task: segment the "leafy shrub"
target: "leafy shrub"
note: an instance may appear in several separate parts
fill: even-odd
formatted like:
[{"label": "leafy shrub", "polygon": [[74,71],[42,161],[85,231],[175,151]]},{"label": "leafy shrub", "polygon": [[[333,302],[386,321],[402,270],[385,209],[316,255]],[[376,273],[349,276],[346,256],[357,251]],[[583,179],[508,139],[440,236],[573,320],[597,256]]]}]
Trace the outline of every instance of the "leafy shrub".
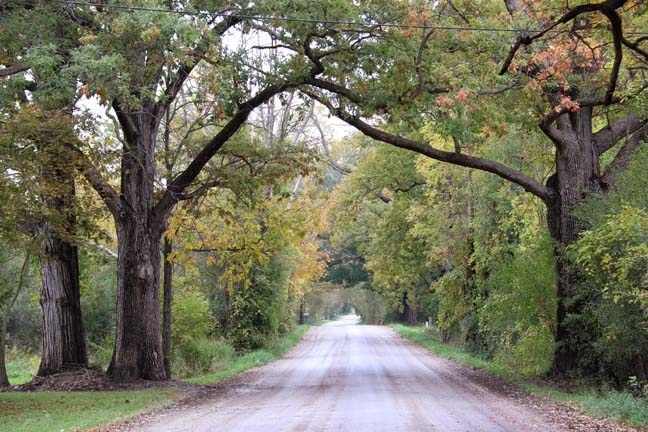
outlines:
[{"label": "leafy shrub", "polygon": [[213,326],[213,321],[210,314],[208,298],[201,292],[196,290],[182,289],[177,290],[173,301],[172,312],[172,342],[174,349],[182,350],[194,341],[200,339],[206,338]]},{"label": "leafy shrub", "polygon": [[90,340],[89,343],[89,363],[100,367],[105,370],[108,366],[111,360],[114,346],[114,336],[115,335],[111,334],[105,337],[101,343],[96,343]]},{"label": "leafy shrub", "polygon": [[499,266],[493,267],[490,276],[484,283],[484,288],[489,294],[479,312],[481,330],[488,339],[488,343],[496,351],[495,360],[499,363],[520,371],[525,375],[535,375],[545,372],[551,365],[554,345],[552,328],[555,328],[555,310],[556,306],[554,261],[549,235],[545,233],[533,244],[516,250],[510,258],[502,260]]},{"label": "leafy shrub", "polygon": [[213,340],[205,338],[198,338],[186,342],[176,352],[175,360],[173,364],[174,370],[174,374],[181,377],[200,375],[217,372],[225,368],[232,362],[236,355],[232,346],[224,340]]},{"label": "leafy shrub", "polygon": [[646,321],[648,314],[648,296],[645,291],[648,286],[648,212],[642,209],[627,206],[616,212],[610,212],[589,230],[584,232],[576,243],[569,250],[570,258],[580,267],[582,279],[577,287],[585,304],[581,314],[570,317],[569,321],[579,342],[585,346],[589,354],[579,359],[579,366],[587,373],[594,373],[606,378],[612,378],[618,385],[625,385],[631,375],[643,381],[648,380],[648,328]]},{"label": "leafy shrub", "polygon": [[237,351],[244,352],[265,348],[279,336],[281,328],[285,331],[294,327],[294,319],[290,314],[289,301],[286,290],[290,282],[291,266],[287,256],[291,252],[282,250],[273,256],[266,265],[255,265],[251,273],[250,285],[241,287],[236,291],[233,302],[233,326],[230,332],[229,337]]}]

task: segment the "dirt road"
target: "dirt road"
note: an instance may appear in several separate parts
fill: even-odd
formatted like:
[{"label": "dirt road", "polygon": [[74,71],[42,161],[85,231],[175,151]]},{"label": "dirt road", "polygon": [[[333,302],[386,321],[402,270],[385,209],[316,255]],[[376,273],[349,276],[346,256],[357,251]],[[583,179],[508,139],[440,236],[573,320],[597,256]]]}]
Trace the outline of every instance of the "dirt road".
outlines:
[{"label": "dirt road", "polygon": [[140,426],[142,431],[216,431],[239,432],[304,431],[387,431],[391,432],[404,431],[554,431],[561,430],[539,414],[501,395],[490,391],[472,382],[460,373],[461,369],[442,359],[436,358],[417,346],[401,339],[389,327],[357,326],[353,317],[346,317],[340,321],[310,329],[302,343],[281,360],[254,371],[245,383],[231,388],[223,396],[188,409],[163,413],[147,424]]}]

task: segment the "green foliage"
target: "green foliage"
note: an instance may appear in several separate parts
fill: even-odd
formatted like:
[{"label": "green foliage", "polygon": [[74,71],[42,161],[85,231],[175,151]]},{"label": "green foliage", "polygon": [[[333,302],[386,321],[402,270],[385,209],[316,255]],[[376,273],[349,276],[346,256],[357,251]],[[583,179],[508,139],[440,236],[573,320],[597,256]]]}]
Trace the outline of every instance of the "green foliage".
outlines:
[{"label": "green foliage", "polygon": [[236,349],[244,352],[265,347],[279,336],[281,327],[290,329],[292,319],[285,307],[288,296],[287,288],[289,284],[292,270],[289,260],[290,251],[285,250],[272,257],[269,263],[263,266],[256,266],[251,273],[251,282],[249,286],[240,288],[234,295],[233,306],[234,310],[233,315],[234,323],[230,336]]},{"label": "green foliage", "polygon": [[648,298],[645,291],[648,286],[648,213],[643,209],[626,207],[614,214],[610,214],[604,224],[593,228],[583,233],[574,249],[575,255],[575,262],[579,264],[586,276],[600,287],[605,297],[616,303],[621,301],[640,304],[644,310],[648,304]]},{"label": "green foliage", "polygon": [[213,340],[203,337],[189,340],[180,346],[175,346],[175,353],[173,365],[174,375],[180,378],[185,378],[191,376],[199,376],[219,372],[229,367],[236,355],[234,349],[227,341],[221,340]]},{"label": "green foliage", "polygon": [[556,302],[554,286],[555,282],[554,263],[550,239],[545,231],[533,243],[523,245],[498,265],[492,268],[488,279],[484,281],[483,287],[489,294],[483,303],[479,312],[480,318],[480,327],[497,353],[495,357],[496,361],[521,371],[525,375],[538,375],[548,371],[552,361]]},{"label": "green foliage", "polygon": [[228,355],[234,350],[225,348],[221,351],[227,354],[214,359],[213,364],[218,360],[220,371],[203,376],[186,379],[185,381],[202,384],[212,384],[241,372],[267,363],[286,353],[291,348],[299,342],[308,329],[307,325],[301,325],[296,327],[293,331],[283,336],[270,345],[268,349],[264,349],[248,352],[242,355],[234,356]]},{"label": "green foliage", "polygon": [[648,382],[646,370],[648,366],[648,298],[646,294],[648,267],[648,200],[645,164],[648,160],[648,149],[642,148],[627,170],[620,176],[612,190],[605,197],[590,197],[578,211],[583,224],[589,227],[567,251],[567,256],[582,271],[578,287],[582,295],[575,300],[586,303],[581,315],[570,317],[570,323],[579,342],[595,355],[579,358],[583,371],[604,378],[611,377],[615,385],[625,386],[631,376],[643,383]]},{"label": "green foliage", "polygon": [[384,296],[379,293],[367,288],[366,285],[361,283],[353,287],[344,289],[341,292],[345,303],[350,305],[354,308],[356,313],[360,316],[364,324],[370,324],[374,325],[384,323],[386,312],[386,300]]},{"label": "green foliage", "polygon": [[107,255],[101,250],[93,246],[89,248],[81,248],[80,259],[80,270],[81,304],[83,315],[85,333],[92,351],[92,346],[106,346],[105,341],[110,339],[114,330],[115,320],[115,297],[117,280],[115,271],[116,261],[113,257]]},{"label": "green foliage", "polygon": [[172,308],[172,342],[174,349],[184,352],[196,348],[191,346],[197,341],[206,338],[212,329],[213,325],[213,321],[210,313],[209,302],[205,295],[201,292],[194,289],[190,289],[184,288],[175,290]]},{"label": "green foliage", "polygon": [[39,356],[35,354],[30,350],[25,350],[21,349],[16,346],[12,346],[6,353],[6,364],[8,377],[11,385],[16,385],[23,384],[30,381],[36,375],[40,361]]},{"label": "green foliage", "polygon": [[645,292],[648,267],[648,250],[645,245],[648,240],[648,214],[642,209],[627,207],[616,213],[610,213],[604,222],[585,232],[569,251],[573,259],[583,270],[583,277],[579,286],[588,302],[585,311],[579,316],[571,317],[571,325],[580,331],[576,332],[597,356],[581,359],[582,366],[585,370],[605,376],[611,375],[619,383],[624,384],[630,376],[636,375],[642,382],[648,380],[645,368],[648,363],[648,326],[645,321],[648,316],[648,304]]}]

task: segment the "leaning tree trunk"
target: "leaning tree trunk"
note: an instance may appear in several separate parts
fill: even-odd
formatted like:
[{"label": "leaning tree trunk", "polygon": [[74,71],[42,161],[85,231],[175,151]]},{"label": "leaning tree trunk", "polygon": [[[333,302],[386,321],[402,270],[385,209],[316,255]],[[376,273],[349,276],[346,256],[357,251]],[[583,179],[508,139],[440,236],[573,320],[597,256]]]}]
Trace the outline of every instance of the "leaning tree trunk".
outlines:
[{"label": "leaning tree trunk", "polygon": [[41,239],[40,268],[41,274],[41,289],[40,302],[43,314],[43,336],[41,361],[37,375],[46,376],[66,370],[87,367],[88,362],[87,351],[80,299],[80,290],[77,246],[72,243],[76,222],[73,206],[75,193],[74,180],[67,171],[72,168],[56,154],[43,164],[42,173],[45,182],[58,185],[58,191],[42,198],[52,213],[61,217],[54,221],[45,220],[40,224],[38,232]]},{"label": "leaning tree trunk", "polygon": [[128,144],[124,150],[121,167],[121,200],[120,211],[114,216],[118,240],[118,274],[115,346],[108,374],[113,381],[130,381],[139,379],[158,380],[166,379],[160,332],[159,278],[161,262],[160,245],[165,219],[154,215],[155,143],[157,128],[152,117],[144,111],[132,114],[117,110],[122,125],[127,125],[124,136]]},{"label": "leaning tree trunk", "polygon": [[556,318],[557,328],[555,336],[556,348],[553,361],[553,371],[562,374],[575,370],[578,365],[578,359],[584,347],[576,342],[574,336],[574,329],[569,327],[567,318],[581,313],[586,299],[574,292],[579,279],[578,269],[570,263],[565,254],[565,248],[577,240],[582,228],[574,212],[587,194],[602,192],[599,158],[592,134],[592,107],[584,107],[574,113],[564,114],[558,124],[561,140],[556,143],[556,172],[547,182],[551,197],[547,204],[547,221],[550,234],[555,243],[557,308]]}]

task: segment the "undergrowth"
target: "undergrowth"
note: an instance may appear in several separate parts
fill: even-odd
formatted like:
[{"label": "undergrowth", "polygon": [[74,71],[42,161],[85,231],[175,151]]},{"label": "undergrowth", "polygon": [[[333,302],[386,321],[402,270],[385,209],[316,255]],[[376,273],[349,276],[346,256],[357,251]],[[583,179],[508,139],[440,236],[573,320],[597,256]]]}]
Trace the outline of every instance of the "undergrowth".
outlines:
[{"label": "undergrowth", "polygon": [[221,347],[217,349],[217,343],[222,344],[226,342],[210,341],[214,345],[209,349],[210,344],[203,341],[202,343],[207,345],[203,347],[203,352],[205,364],[209,363],[207,353],[214,354],[211,358],[211,367],[201,375],[183,379],[184,381],[201,384],[210,384],[224,379],[246,370],[266,364],[276,359],[285,353],[299,342],[309,327],[305,325],[301,325],[296,327],[293,331],[280,338],[272,343],[265,349],[256,350],[242,355],[236,355],[231,347],[228,349]]}]

